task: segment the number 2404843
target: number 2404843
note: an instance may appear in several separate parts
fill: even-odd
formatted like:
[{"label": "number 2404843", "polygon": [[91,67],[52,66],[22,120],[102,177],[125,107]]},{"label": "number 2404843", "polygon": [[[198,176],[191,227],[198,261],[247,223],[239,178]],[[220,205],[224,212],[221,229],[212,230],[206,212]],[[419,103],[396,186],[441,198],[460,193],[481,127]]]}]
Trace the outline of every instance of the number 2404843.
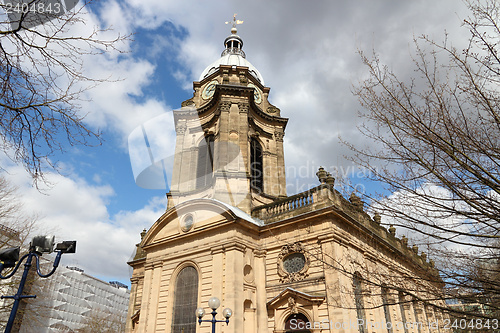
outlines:
[{"label": "number 2404843", "polygon": [[61,3],[57,2],[48,2],[46,3],[42,1],[41,2],[25,3],[18,3],[14,4],[9,2],[5,3],[3,7],[7,14],[26,14],[30,13],[49,14],[60,14],[63,10]]},{"label": "number 2404843", "polygon": [[457,319],[453,320],[449,319],[445,319],[443,322],[443,329],[482,329],[495,330],[499,328],[499,319],[469,319],[471,320],[463,319]]}]

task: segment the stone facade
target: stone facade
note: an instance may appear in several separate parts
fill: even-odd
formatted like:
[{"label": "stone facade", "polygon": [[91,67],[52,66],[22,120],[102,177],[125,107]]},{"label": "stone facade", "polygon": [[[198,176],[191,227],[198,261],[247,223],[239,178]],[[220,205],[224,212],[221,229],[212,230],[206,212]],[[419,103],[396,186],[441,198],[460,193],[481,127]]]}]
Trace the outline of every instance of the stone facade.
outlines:
[{"label": "stone facade", "polygon": [[[209,298],[216,295],[221,301],[219,320],[224,307],[230,307],[234,313],[228,325],[218,324],[217,332],[393,332],[416,333],[439,332],[435,323],[441,323],[444,317],[437,309],[445,304],[438,301],[425,305],[419,301],[439,292],[442,285],[432,264],[416,249],[408,248],[407,239],[397,239],[393,229],[388,230],[381,226],[379,216],[371,217],[364,212],[361,200],[354,195],[348,201],[333,188],[334,179],[323,170],[318,171],[319,186],[305,192],[290,196],[286,196],[283,139],[287,119],[280,116],[280,110],[268,102],[269,88],[264,86],[262,76],[246,60],[241,49],[243,43],[233,27],[233,34],[225,40],[226,48],[219,62],[206,68],[199,82],[194,82],[194,95],[174,113],[177,134],[176,151],[168,209],[142,236],[135,258],[129,264],[134,268],[126,332],[210,332],[210,324],[197,325],[194,308],[205,307]],[[180,277],[187,267],[191,267],[190,294],[181,290]],[[181,324],[180,309],[192,311],[192,324]],[[188,306],[181,302],[182,295],[188,295],[195,302]],[[376,327],[387,322],[395,324],[393,329]],[[418,323],[405,327],[396,323]],[[304,324],[305,330],[292,330]],[[203,172],[209,160],[209,172]],[[358,326],[361,319],[366,326]]]}]

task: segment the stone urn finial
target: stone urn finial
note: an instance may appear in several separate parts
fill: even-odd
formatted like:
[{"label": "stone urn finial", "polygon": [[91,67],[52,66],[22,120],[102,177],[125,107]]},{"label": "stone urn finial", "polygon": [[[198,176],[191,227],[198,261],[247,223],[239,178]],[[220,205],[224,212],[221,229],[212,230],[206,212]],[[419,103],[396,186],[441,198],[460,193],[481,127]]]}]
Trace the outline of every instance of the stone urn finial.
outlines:
[{"label": "stone urn finial", "polygon": [[401,238],[401,242],[403,245],[403,246],[407,247],[408,245],[408,239],[407,237],[403,235]]},{"label": "stone urn finial", "polygon": [[352,192],[349,198],[349,200],[354,207],[359,211],[363,211],[364,207],[364,204],[360,197],[359,197],[354,193],[356,192]]},{"label": "stone urn finial", "polygon": [[136,246],[136,253],[134,257],[134,260],[140,259],[145,257],[146,256],[146,252],[143,249],[141,245],[142,242],[147,232],[145,228],[141,233],[141,242],[137,243]]},{"label": "stone urn finial", "polygon": [[415,254],[418,254],[418,246],[414,245],[413,245],[412,249]]},{"label": "stone urn finial", "polygon": [[335,179],[330,172],[328,172],[326,178],[325,183],[326,181],[326,184],[333,187],[335,183]]},{"label": "stone urn finial", "polygon": [[396,228],[392,225],[390,225],[389,232],[391,235],[395,236],[396,232]]},{"label": "stone urn finial", "polygon": [[381,215],[379,213],[375,213],[373,217],[373,221],[379,225],[381,224]]},{"label": "stone urn finial", "polygon": [[327,173],[324,168],[320,166],[320,167],[316,175],[318,178],[321,184],[324,184],[327,176]]}]

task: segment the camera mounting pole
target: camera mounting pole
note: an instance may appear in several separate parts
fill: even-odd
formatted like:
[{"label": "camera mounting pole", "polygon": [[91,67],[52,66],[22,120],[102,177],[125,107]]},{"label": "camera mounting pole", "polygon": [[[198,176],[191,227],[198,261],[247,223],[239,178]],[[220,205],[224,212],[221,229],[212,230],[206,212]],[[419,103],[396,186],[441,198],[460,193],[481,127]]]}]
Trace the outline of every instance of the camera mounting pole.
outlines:
[{"label": "camera mounting pole", "polygon": [[[14,302],[5,331],[5,333],[10,333],[12,329],[17,311],[19,306],[20,300],[26,298],[36,298],[36,295],[22,295],[23,291],[32,263],[33,258],[35,258],[37,275],[43,278],[47,278],[53,274],[59,265],[61,257],[63,253],[76,253],[76,241],[67,241],[57,244],[56,248],[57,254],[53,264],[52,270],[47,274],[42,274],[40,270],[40,262],[39,257],[44,253],[51,253],[53,250],[54,237],[37,236],[31,241],[29,253],[25,254],[19,261],[19,248],[11,248],[0,252],[0,279],[7,279],[13,276],[18,270],[22,262],[26,259],[24,266],[24,271],[16,294],[12,296],[1,296],[1,299],[14,299]],[[6,267],[14,267],[13,271],[4,277],[1,272]]]}]

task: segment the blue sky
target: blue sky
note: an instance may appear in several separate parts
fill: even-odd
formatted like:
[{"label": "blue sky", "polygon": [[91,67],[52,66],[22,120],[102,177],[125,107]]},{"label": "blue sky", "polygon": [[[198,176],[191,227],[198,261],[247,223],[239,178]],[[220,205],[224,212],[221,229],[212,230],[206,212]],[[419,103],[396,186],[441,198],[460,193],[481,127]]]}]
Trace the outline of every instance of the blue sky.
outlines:
[{"label": "blue sky", "polygon": [[[103,132],[104,145],[97,147],[69,147],[65,153],[54,157],[60,167],[60,174],[47,169],[47,176],[50,186],[42,185],[38,191],[21,167],[3,160],[6,177],[18,187],[26,210],[38,214],[40,229],[54,232],[59,240],[78,240],[78,253],[64,258],[63,264],[80,266],[88,273],[106,280],[117,280],[128,283],[130,273],[127,264],[143,228],[149,228],[166,208],[165,190],[141,189],[134,181],[128,149],[128,137],[136,127],[181,106],[182,101],[192,97],[192,82],[198,79],[203,69],[219,57],[230,28],[224,22],[232,19],[234,12],[244,22],[238,29],[238,34],[242,37],[247,58],[263,75],[266,85],[271,87],[270,101],[281,109],[281,115],[290,119],[286,130],[285,149],[289,195],[318,185],[314,175],[320,165],[331,171],[338,168],[344,176],[356,182],[358,170],[345,159],[351,152],[339,142],[339,136],[359,146],[370,145],[357,131],[362,110],[352,92],[352,85],[367,76],[356,50],[377,51],[384,62],[404,77],[412,74],[409,66],[412,40],[415,35],[428,34],[441,41],[446,29],[452,42],[467,33],[459,26],[466,13],[463,4],[457,0],[429,1],[366,0],[348,1],[228,1],[102,0],[89,6],[83,26],[74,26],[75,35],[91,26],[112,27],[103,37],[133,33],[133,40],[120,45],[127,53],[121,54],[114,52],[84,59],[84,72],[99,77],[111,76],[116,81],[104,83],[84,95],[92,101],[81,102],[86,124]],[[358,189],[374,190],[370,183],[360,183]],[[166,132],[164,145],[175,145]]]}]

